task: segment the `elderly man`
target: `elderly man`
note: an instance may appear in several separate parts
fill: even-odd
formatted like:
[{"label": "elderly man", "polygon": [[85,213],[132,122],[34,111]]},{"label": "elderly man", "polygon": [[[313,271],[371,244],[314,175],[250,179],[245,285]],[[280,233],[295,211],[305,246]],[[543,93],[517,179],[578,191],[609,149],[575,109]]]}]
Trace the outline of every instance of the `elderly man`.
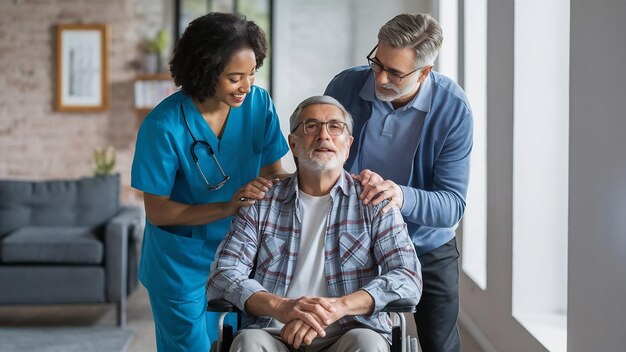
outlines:
[{"label": "elderly man", "polygon": [[339,102],[329,96],[314,96],[303,101],[291,115],[289,143],[298,166],[296,173],[266,191],[264,199],[240,210],[218,250],[207,285],[207,299],[224,298],[244,311],[243,328],[232,343],[231,351],[288,351],[292,348],[302,348],[306,351],[388,351],[391,329],[389,316],[379,311],[390,302],[402,298],[419,298],[422,287],[420,265],[399,210],[394,207],[385,213],[381,211],[385,203],[376,206],[364,204],[359,198],[361,188],[343,168],[352,142],[352,118]]}]

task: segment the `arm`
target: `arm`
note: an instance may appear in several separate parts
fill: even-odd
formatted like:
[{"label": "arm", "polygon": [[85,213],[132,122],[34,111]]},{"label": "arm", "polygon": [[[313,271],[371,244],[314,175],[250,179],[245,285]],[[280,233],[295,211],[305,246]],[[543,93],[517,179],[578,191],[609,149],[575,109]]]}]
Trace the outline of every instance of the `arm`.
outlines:
[{"label": "arm", "polygon": [[147,216],[150,222],[157,226],[184,225],[200,225],[216,221],[226,217],[235,215],[239,207],[252,205],[257,200],[262,199],[266,191],[273,186],[274,182],[290,175],[282,167],[281,161],[279,160],[262,168],[259,177],[238,190],[232,197],[230,202],[221,202],[197,205],[190,205],[173,201],[166,196],[159,196],[147,193],[144,193],[144,202]]},{"label": "arm", "polygon": [[206,287],[208,300],[218,298],[227,300],[237,306],[240,310],[244,310],[245,301],[254,293],[261,291],[266,291],[258,282],[249,278],[258,249],[257,206],[250,206],[240,210],[233,220],[229,231],[217,249]]},{"label": "arm", "polygon": [[400,212],[395,208],[383,214],[379,209],[383,206],[379,206],[375,211],[372,224],[372,237],[374,241],[372,250],[375,261],[380,267],[381,274],[361,288],[371,296],[374,302],[374,307],[371,313],[377,313],[392,301],[404,298],[420,298],[422,289],[421,267]]},{"label": "arm", "polygon": [[435,162],[433,170],[433,191],[428,191],[404,186],[400,186],[404,195],[404,203],[401,209],[403,216],[410,221],[415,223],[433,227],[451,227],[457,224],[463,215],[466,205],[465,201],[469,180],[470,155],[472,148],[473,128],[471,114],[467,114],[449,133],[440,154]]},{"label": "arm", "polygon": [[370,294],[363,290],[359,290],[355,292],[337,299],[333,302],[337,312],[333,315],[335,322],[345,316],[356,315],[370,315],[373,311],[375,307],[375,303],[374,300]]},{"label": "arm", "polygon": [[147,218],[154,226],[189,225],[200,225],[216,221],[231,216],[235,215],[239,207],[252,205],[257,200],[262,199],[266,191],[273,186],[273,182],[262,177],[258,177],[242,187],[234,194],[229,202],[222,202],[194,205],[190,205],[173,201],[167,196],[159,196],[144,192],[144,202]]}]

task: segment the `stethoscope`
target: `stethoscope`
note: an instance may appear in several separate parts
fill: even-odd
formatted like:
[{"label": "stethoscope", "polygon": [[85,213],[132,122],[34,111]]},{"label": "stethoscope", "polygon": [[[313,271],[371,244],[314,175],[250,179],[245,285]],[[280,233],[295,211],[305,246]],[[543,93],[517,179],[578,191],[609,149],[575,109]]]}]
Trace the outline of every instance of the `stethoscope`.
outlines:
[{"label": "stethoscope", "polygon": [[[193,134],[187,119],[183,108],[181,106],[182,114],[183,118],[187,129],[193,141],[190,148],[190,151],[195,164],[201,176],[206,184],[209,191],[215,190],[219,189],[226,184],[226,183],[231,177],[226,175],[216,157],[213,149],[207,141],[201,140],[197,140]],[[210,155],[215,162],[223,178],[223,180],[218,183],[213,185],[208,181],[201,168],[198,162],[198,157],[194,149],[199,145],[203,145],[207,147]]]}]

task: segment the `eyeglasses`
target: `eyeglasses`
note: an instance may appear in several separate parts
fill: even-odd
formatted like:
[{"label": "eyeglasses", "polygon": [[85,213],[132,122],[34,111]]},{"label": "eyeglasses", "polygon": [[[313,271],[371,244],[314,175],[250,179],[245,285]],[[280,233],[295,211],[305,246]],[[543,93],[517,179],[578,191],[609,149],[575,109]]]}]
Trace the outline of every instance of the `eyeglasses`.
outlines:
[{"label": "eyeglasses", "polygon": [[[206,184],[208,191],[216,190],[222,188],[230,178],[230,176],[227,176],[223,170],[216,156],[212,147],[206,141],[202,140],[197,140],[191,131],[189,123],[183,110],[181,106],[181,110],[184,121],[188,131],[193,141],[190,148],[190,151],[195,164],[199,171],[202,178]],[[204,146],[207,148],[210,155],[216,164],[220,172],[223,179],[219,182],[217,184],[213,185],[208,181],[201,168],[198,161],[199,159],[195,151],[195,150],[198,145]]]},{"label": "eyeglasses", "polygon": [[326,129],[329,135],[333,136],[337,136],[342,134],[347,124],[341,121],[335,120],[324,122],[314,119],[308,119],[299,123],[293,128],[292,133],[296,131],[298,127],[302,124],[303,128],[304,134],[309,135],[317,135],[320,131],[322,125],[326,125]]},{"label": "eyeglasses", "polygon": [[374,51],[378,48],[377,44],[372,50],[366,57],[369,65],[375,73],[379,73],[383,71],[387,73],[389,81],[396,84],[400,83],[403,79],[418,71],[423,70],[426,66],[416,69],[408,73],[404,74],[393,69],[388,68],[383,65],[375,58],[371,57]]}]

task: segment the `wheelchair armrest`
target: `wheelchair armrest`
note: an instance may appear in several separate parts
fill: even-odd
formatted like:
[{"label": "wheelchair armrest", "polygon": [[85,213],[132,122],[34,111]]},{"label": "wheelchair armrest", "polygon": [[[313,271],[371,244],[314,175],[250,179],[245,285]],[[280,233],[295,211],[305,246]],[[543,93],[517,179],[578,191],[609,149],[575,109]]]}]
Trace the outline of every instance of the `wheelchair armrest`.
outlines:
[{"label": "wheelchair armrest", "polygon": [[[418,302],[416,299],[410,298],[404,298],[406,299],[401,299],[390,302],[382,311],[385,312],[403,312],[414,313],[416,309],[415,308]],[[207,311],[214,312],[236,312],[240,310],[236,306],[224,299],[213,299],[208,302],[207,307]]]},{"label": "wheelchair armrest", "polygon": [[236,306],[224,299],[213,299],[208,302],[207,307],[207,311],[212,312],[238,312],[239,310]]},{"label": "wheelchair armrest", "polygon": [[399,299],[391,302],[381,311],[385,312],[408,313],[414,313],[416,310],[416,306],[419,300],[412,298],[405,298],[403,299]]}]

